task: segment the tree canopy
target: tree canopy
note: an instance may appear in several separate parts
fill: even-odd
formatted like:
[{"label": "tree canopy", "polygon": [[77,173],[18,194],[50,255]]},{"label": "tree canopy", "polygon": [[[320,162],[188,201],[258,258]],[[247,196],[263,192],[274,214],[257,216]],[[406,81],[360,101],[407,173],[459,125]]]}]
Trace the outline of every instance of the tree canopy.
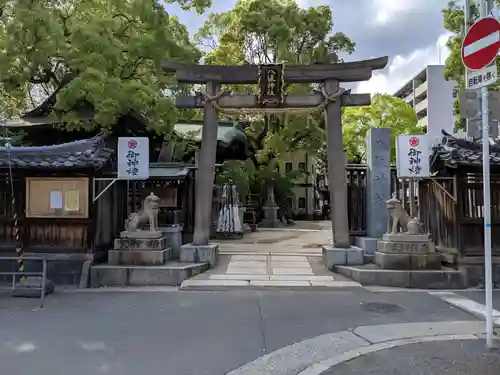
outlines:
[{"label": "tree canopy", "polygon": [[[167,132],[176,118],[176,111],[172,101],[166,94],[174,88],[172,79],[164,75],[159,63],[165,59],[197,62],[202,55],[197,47],[190,42],[188,30],[174,17],[170,17],[162,5],[155,0],[0,0],[0,99],[3,105],[2,114],[10,118],[34,107],[55,90],[59,89],[54,112],[71,128],[84,126],[107,129],[122,115],[130,112],[141,113],[159,130]],[[166,3],[177,3],[185,9],[194,8],[200,12],[211,5],[211,0],[167,0]],[[85,123],[79,121],[75,108],[84,103],[92,105],[94,109],[94,121]]]},{"label": "tree canopy", "polygon": [[[389,128],[391,137],[391,163],[395,163],[395,140],[396,136],[404,134],[421,134],[422,130],[418,125],[417,117],[412,107],[407,104],[404,100],[385,94],[376,94],[372,99],[372,103],[370,106],[358,107],[349,107],[344,109],[342,122],[343,126],[343,138],[349,164],[350,163],[358,164],[365,162],[365,156],[366,150],[365,141],[367,133],[370,128]],[[321,169],[326,167],[326,147],[324,144],[319,160]]]},{"label": "tree canopy", "polygon": [[[335,63],[341,61],[343,56],[354,52],[354,44],[347,36],[340,32],[332,33],[333,23],[331,7],[325,5],[304,9],[300,7],[295,0],[238,0],[234,7],[228,12],[210,14],[203,27],[197,32],[196,39],[202,48],[208,49],[204,56],[205,63],[227,65],[283,63],[288,64]],[[258,151],[257,157],[268,162],[270,156],[277,156],[291,149],[302,148],[317,150],[321,143],[322,138],[320,126],[322,115],[301,116],[291,113],[279,118],[254,117],[242,116],[238,119],[250,123],[247,132],[254,149]],[[309,90],[309,86],[302,85],[288,86],[288,92],[297,92]],[[232,91],[253,89],[249,87],[230,87]]]}]

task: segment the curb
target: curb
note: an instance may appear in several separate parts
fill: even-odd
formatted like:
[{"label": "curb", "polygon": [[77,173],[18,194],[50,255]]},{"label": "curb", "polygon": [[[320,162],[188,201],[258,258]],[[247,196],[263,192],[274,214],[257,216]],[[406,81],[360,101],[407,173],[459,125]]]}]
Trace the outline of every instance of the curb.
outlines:
[{"label": "curb", "polygon": [[476,340],[481,338],[481,335],[468,334],[463,335],[452,335],[430,336],[417,337],[409,339],[395,340],[372,345],[347,352],[324,361],[317,363],[298,373],[297,375],[320,375],[338,365],[342,363],[371,353],[396,347],[419,343],[458,340]]},{"label": "curb", "polygon": [[225,375],[319,375],[339,363],[376,351],[413,343],[450,340],[480,339],[485,331],[485,325],[483,321],[468,321],[400,323],[384,325],[362,326],[353,329],[318,336],[295,343],[258,358],[225,374]]}]

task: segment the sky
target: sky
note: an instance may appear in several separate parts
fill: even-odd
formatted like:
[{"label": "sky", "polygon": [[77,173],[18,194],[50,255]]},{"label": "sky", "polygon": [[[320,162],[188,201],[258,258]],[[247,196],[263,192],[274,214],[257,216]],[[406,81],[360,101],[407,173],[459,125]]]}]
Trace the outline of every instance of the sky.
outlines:
[{"label": "sky", "polygon": [[[359,83],[353,90],[357,92],[393,94],[403,85],[427,65],[436,64],[443,64],[448,54],[445,44],[450,34],[444,29],[443,22],[442,9],[446,7],[448,0],[298,0],[299,5],[305,8],[324,4],[330,5],[332,9],[334,26],[331,32],[343,32],[356,43],[355,53],[345,57],[345,61],[360,60],[384,56],[389,56],[389,62],[386,69],[375,73],[370,81]],[[194,33],[203,23],[207,16],[181,10],[176,6],[168,5],[167,9],[170,14],[178,16],[181,22],[188,26],[189,30]],[[209,12],[220,12],[230,10],[237,0],[213,0],[213,5]]]}]

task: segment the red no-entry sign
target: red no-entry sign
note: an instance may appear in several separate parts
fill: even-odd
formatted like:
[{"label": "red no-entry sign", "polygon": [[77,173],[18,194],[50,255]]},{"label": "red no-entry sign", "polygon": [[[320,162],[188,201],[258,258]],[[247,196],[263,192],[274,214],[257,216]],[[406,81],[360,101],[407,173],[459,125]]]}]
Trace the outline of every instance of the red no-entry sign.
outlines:
[{"label": "red no-entry sign", "polygon": [[489,17],[481,19],[474,23],[468,31],[463,41],[461,52],[464,65],[471,70],[479,70],[484,68],[494,61],[500,48],[500,24],[495,18]]}]

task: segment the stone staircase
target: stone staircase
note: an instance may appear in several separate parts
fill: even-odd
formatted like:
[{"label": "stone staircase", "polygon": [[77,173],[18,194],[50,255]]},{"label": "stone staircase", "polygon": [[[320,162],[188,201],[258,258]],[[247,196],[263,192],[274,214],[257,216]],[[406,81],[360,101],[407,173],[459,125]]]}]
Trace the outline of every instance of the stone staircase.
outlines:
[{"label": "stone staircase", "polygon": [[[114,248],[108,252],[108,264],[93,265],[90,270],[90,287],[119,286],[179,286],[184,281],[210,268],[208,263],[192,263],[179,261],[179,248],[173,249],[167,246],[167,238],[159,234],[148,234],[149,238],[126,237],[126,234],[114,241]],[[149,232],[139,232],[143,237]]]}]

